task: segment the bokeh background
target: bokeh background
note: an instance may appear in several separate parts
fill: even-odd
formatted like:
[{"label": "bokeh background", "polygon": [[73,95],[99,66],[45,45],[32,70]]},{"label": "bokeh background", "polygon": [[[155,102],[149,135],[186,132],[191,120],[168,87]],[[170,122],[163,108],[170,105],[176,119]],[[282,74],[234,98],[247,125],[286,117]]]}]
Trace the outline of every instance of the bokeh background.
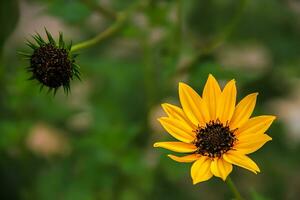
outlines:
[{"label": "bokeh background", "polygon": [[33,81],[27,81],[29,74],[25,71],[29,63],[17,55],[17,51],[29,51],[24,42],[37,32],[44,36],[44,26],[56,37],[61,30],[67,40],[77,43],[93,37],[112,25],[115,20],[109,13],[103,11],[103,7],[115,12],[125,11],[139,0],[0,0],[0,47],[1,51],[0,72],[0,198],[4,200],[82,200],[199,199],[230,199],[232,195],[222,180],[215,178],[197,185],[193,185],[190,176],[190,164],[177,163],[166,157],[168,151],[152,148],[153,142],[171,139],[158,123],[156,118],[164,115],[160,106],[163,102],[179,103],[177,89],[179,80],[188,83],[201,93],[208,74],[212,73],[222,85],[234,77],[237,82],[239,99],[251,92],[260,92],[255,114],[274,114],[279,117],[268,132],[274,140],[266,144],[263,149],[251,155],[263,171],[257,175],[240,168],[235,168],[231,175],[243,195],[248,199],[260,200],[283,199],[287,200],[299,199],[300,193],[300,60],[300,2],[296,0],[212,0],[208,1],[190,0],[157,0],[141,1],[141,6],[133,10],[125,25],[111,37],[88,49],[81,50],[77,62],[81,67],[82,81],[74,80],[71,86],[72,93],[67,96],[61,90],[54,96],[45,91],[39,92],[39,84]]}]

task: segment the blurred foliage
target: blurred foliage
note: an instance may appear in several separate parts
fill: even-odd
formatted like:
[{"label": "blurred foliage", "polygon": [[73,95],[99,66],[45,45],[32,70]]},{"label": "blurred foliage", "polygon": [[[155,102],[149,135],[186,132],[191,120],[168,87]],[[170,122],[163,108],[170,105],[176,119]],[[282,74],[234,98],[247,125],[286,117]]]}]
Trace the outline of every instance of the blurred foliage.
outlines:
[{"label": "blurred foliage", "polygon": [[18,1],[16,0],[7,1],[5,0],[1,0],[0,3],[0,22],[1,30],[2,30],[0,34],[0,53],[1,51],[5,41],[13,31],[18,21],[19,16],[19,12]]},{"label": "blurred foliage", "polygon": [[[189,164],[174,163],[165,156],[165,151],[152,148],[153,141],[171,139],[164,131],[158,128],[157,117],[163,115],[159,107],[160,103],[173,101],[178,102],[177,85],[179,80],[187,82],[200,92],[209,73],[213,74],[221,81],[233,78],[237,80],[239,99],[248,93],[258,91],[259,95],[255,114],[273,114],[277,111],[270,104],[277,99],[289,99],[296,86],[293,84],[300,76],[299,64],[300,46],[300,13],[297,2],[292,0],[256,0],[248,1],[231,32],[222,38],[221,44],[202,55],[203,49],[217,37],[223,34],[239,12],[242,1],[226,0],[199,1],[195,0],[187,1],[151,0],[137,11],[118,34],[97,46],[80,52],[78,61],[82,67],[81,71],[83,82],[75,81],[72,85],[72,94],[66,97],[60,90],[55,98],[39,91],[38,86],[25,80],[29,77],[25,69],[27,62],[16,58],[16,51],[24,48],[24,30],[17,29],[13,37],[17,44],[8,39],[15,27],[18,17],[18,2],[1,0],[1,26],[0,47],[6,42],[0,72],[1,91],[0,98],[0,171],[1,199],[77,200],[110,199],[132,200],[141,199],[230,199],[231,195],[222,181],[216,178],[208,182],[193,186],[189,174]],[[262,173],[256,176],[243,169],[234,170],[231,176],[247,199],[297,199],[300,194],[299,154],[300,150],[299,140],[291,142],[289,125],[280,117],[268,132],[274,140],[252,156],[261,168]],[[76,38],[86,39],[109,26],[113,22],[88,6],[84,0],[21,0],[21,14],[32,5],[42,6],[43,10],[41,16],[51,16],[66,25],[65,29],[71,28],[75,30]],[[256,68],[258,51],[245,53],[242,58],[235,56],[232,62],[233,67],[219,55],[229,52],[228,47],[236,48],[242,45],[247,47],[252,45],[262,47],[267,53],[263,66]],[[110,10],[121,11],[135,3],[129,0],[97,1],[90,0],[97,5],[107,6]],[[69,146],[69,151],[65,152],[62,146]],[[46,27],[53,33],[64,30],[52,30]],[[180,67],[187,68],[178,74]]]},{"label": "blurred foliage", "polygon": [[63,4],[61,0],[55,0],[53,1],[48,1],[48,12],[52,15],[57,16],[61,18],[68,23],[79,24],[84,21],[89,17],[91,13],[86,5],[80,1],[69,0],[64,2]]}]

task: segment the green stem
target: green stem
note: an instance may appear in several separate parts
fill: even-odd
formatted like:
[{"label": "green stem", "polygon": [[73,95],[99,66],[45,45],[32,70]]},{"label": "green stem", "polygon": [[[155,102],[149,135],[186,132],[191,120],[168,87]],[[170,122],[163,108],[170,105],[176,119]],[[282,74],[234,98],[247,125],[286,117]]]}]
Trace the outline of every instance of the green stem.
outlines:
[{"label": "green stem", "polygon": [[196,62],[200,59],[211,53],[223,44],[229,37],[233,32],[239,23],[244,12],[246,7],[247,1],[248,0],[240,0],[239,3],[237,10],[234,17],[232,19],[224,28],[222,32],[220,34],[216,35],[214,39],[202,48],[197,52],[195,54],[191,59],[182,66],[178,66],[178,70],[175,75],[178,75],[183,74],[189,71],[194,67]]},{"label": "green stem", "polygon": [[78,51],[78,50],[88,48],[95,45],[100,43],[104,41],[109,38],[122,29],[128,19],[132,13],[134,11],[140,8],[144,8],[143,7],[147,2],[148,1],[143,1],[139,2],[139,1],[135,4],[134,4],[125,11],[123,12],[118,13],[116,19],[117,19],[116,22],[109,27],[105,30],[97,35],[95,37],[77,44],[73,45],[71,49],[71,52]]},{"label": "green stem", "polygon": [[227,185],[231,191],[234,195],[236,200],[244,200],[236,187],[234,183],[230,177],[227,177],[226,181]]},{"label": "green stem", "polygon": [[71,52],[78,51],[78,50],[88,48],[97,44],[98,44],[112,36],[116,33],[122,28],[126,21],[128,17],[128,14],[126,13],[122,13],[118,15],[117,20],[115,23],[105,30],[97,35],[95,37],[77,44],[73,45],[71,49]]},{"label": "green stem", "polygon": [[177,24],[176,37],[175,44],[176,42],[178,46],[179,52],[181,49],[182,44],[183,28],[183,4],[182,0],[177,0]]}]

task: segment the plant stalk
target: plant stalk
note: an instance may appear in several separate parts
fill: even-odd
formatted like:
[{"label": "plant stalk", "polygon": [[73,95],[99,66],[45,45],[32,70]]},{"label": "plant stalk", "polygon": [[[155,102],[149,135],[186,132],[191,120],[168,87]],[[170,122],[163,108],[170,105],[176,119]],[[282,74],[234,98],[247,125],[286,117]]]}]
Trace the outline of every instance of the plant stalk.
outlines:
[{"label": "plant stalk", "polygon": [[234,183],[230,177],[228,176],[226,180],[226,183],[229,188],[235,197],[236,200],[244,200],[241,195]]}]

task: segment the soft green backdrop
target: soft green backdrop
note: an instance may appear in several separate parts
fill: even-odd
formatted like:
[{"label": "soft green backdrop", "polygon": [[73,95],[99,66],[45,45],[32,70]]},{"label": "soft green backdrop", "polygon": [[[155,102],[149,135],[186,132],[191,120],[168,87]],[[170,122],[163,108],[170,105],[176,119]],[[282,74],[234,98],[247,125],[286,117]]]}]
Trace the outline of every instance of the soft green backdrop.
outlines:
[{"label": "soft green backdrop", "polygon": [[262,172],[257,175],[240,168],[235,168],[231,175],[243,195],[248,199],[261,200],[270,199],[297,199],[300,195],[300,126],[300,87],[300,3],[296,0],[213,0],[209,1],[189,0],[153,0],[147,1],[134,11],[124,27],[113,36],[93,47],[81,51],[77,61],[81,67],[82,81],[74,80],[71,86],[71,93],[68,97],[60,90],[55,97],[45,91],[39,92],[38,83],[26,80],[29,76],[25,69],[28,63],[16,54],[18,50],[30,51],[25,45],[25,40],[37,31],[44,35],[44,26],[55,36],[61,30],[67,39],[76,43],[92,37],[111,25],[114,19],[98,7],[99,4],[116,12],[128,9],[136,1],[128,0],[0,0],[0,46],[1,52],[0,71],[0,199],[15,200],[76,200],[113,199],[128,200],[151,199],[230,199],[232,196],[225,184],[218,178],[193,186],[189,173],[190,165],[175,162],[166,157],[167,151],[153,148],[152,144],[156,141],[171,139],[157,122],[156,118],[163,115],[160,104],[164,102],[178,103],[177,87],[180,80],[188,83],[201,93],[204,84],[210,72],[223,84],[232,78],[237,80],[239,99],[251,92],[260,92],[255,114],[274,114],[279,116],[268,132],[273,141],[251,156],[258,163]]}]

